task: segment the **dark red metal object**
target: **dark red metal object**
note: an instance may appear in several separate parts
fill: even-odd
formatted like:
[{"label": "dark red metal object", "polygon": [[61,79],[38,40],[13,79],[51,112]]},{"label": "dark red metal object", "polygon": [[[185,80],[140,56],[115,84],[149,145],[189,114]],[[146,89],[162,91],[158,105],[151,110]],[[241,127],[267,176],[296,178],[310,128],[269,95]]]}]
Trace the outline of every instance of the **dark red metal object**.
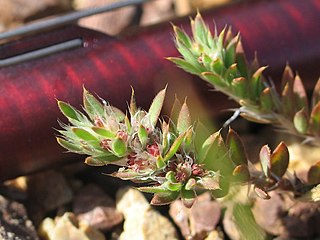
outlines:
[{"label": "dark red metal object", "polygon": [[[69,26],[0,46],[0,58],[16,55],[37,48],[79,38],[83,40],[83,47],[58,53],[45,57],[6,67],[0,69],[0,179],[2,180],[29,173],[45,168],[49,168],[76,158],[71,154],[65,154],[55,141],[53,128],[57,126],[57,118],[62,118],[56,103],[56,99],[67,101],[76,106],[80,106],[83,86],[124,110],[130,95],[130,85],[136,89],[137,99],[142,106],[148,106],[155,93],[167,83],[177,86],[182,90],[187,86],[182,78],[189,78],[164,58],[178,55],[173,42],[171,23],[164,23],[153,27],[142,29],[118,38],[112,38],[100,33],[74,26]],[[320,16],[320,0],[267,0],[265,1],[250,1],[203,13],[204,20],[213,26],[213,19],[220,30],[225,24],[233,25],[233,30],[241,32],[245,49],[251,57],[257,49],[261,64],[268,64],[273,71],[269,72],[277,79],[287,60],[306,79],[311,79],[315,82],[319,76],[320,48],[319,42]],[[206,98],[206,103],[217,111],[227,105],[217,101],[216,93],[209,93],[203,82],[197,81],[194,89]],[[189,31],[189,18],[187,17],[172,22]]]}]

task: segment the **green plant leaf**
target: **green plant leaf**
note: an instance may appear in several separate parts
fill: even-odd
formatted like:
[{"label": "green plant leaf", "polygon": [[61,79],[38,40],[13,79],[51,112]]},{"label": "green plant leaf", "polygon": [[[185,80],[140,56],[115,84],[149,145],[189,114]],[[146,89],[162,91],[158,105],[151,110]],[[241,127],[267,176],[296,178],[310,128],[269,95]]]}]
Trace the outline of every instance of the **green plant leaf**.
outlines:
[{"label": "green plant leaf", "polygon": [[192,43],[190,38],[189,37],[185,32],[186,31],[184,31],[178,27],[174,25],[173,24],[173,28],[175,35],[176,41],[179,41],[183,43],[186,47],[190,48],[192,47]]},{"label": "green plant leaf", "polygon": [[194,20],[191,20],[191,26],[194,38],[195,38],[195,41],[205,45],[209,44],[208,43],[207,39],[208,33],[208,29],[199,12],[198,12]]},{"label": "green plant leaf", "polygon": [[162,108],[166,92],[166,88],[165,88],[159,92],[153,100],[153,101],[150,107],[148,112],[152,126],[155,126],[158,121],[159,116]]},{"label": "green plant leaf", "polygon": [[320,78],[319,78],[314,88],[312,98],[312,106],[318,105],[317,104],[320,100]]},{"label": "green plant leaf", "polygon": [[98,141],[98,138],[89,132],[83,129],[84,128],[79,128],[73,127],[71,129],[75,134],[77,137],[83,140],[88,142],[93,141]]},{"label": "green plant leaf", "polygon": [[318,102],[313,108],[311,113],[310,120],[310,124],[312,132],[316,134],[316,135],[320,135],[320,102]]},{"label": "green plant leaf", "polygon": [[147,193],[167,193],[168,191],[168,190],[163,183],[162,185],[156,186],[139,187],[138,186],[137,190]]},{"label": "green plant leaf", "polygon": [[180,191],[182,187],[182,183],[176,182],[178,183],[166,182],[166,188],[171,191]]},{"label": "green plant leaf", "polygon": [[90,93],[83,87],[83,101],[84,107],[86,111],[91,118],[92,119],[94,119],[95,116],[104,116],[105,111],[104,110],[104,106]]},{"label": "green plant leaf", "polygon": [[169,150],[166,154],[163,159],[164,162],[166,162],[172,158],[176,153],[179,149],[185,137],[186,133],[186,132],[184,133],[179,135],[175,140],[171,146]]},{"label": "green plant leaf", "polygon": [[187,131],[192,125],[192,123],[189,109],[186,103],[187,102],[184,102],[179,113],[178,119],[177,122],[177,129],[179,134],[181,134]]},{"label": "green plant leaf", "polygon": [[233,89],[234,94],[238,97],[240,98],[244,98],[247,97],[248,93],[247,86],[247,80],[243,77],[239,77],[234,79],[233,79],[231,84]]},{"label": "green plant leaf", "polygon": [[272,96],[271,89],[268,87],[261,92],[260,97],[260,104],[263,110],[266,111],[272,111],[274,109],[274,105]]},{"label": "green plant leaf", "polygon": [[108,139],[112,139],[116,137],[116,133],[114,133],[110,131],[105,128],[99,127],[92,127],[91,129],[96,133]]},{"label": "green plant leaf", "polygon": [[311,166],[308,172],[308,183],[311,184],[319,184],[320,182],[320,161],[317,162],[317,163]]},{"label": "green plant leaf", "polygon": [[300,133],[304,134],[307,133],[309,125],[309,121],[308,116],[306,112],[303,108],[295,114],[293,121],[295,129]]},{"label": "green plant leaf", "polygon": [[302,81],[299,75],[296,75],[295,80],[294,78],[293,92],[294,96],[295,108],[297,110],[304,108],[307,113],[309,112],[308,102],[307,97],[306,91]]},{"label": "green plant leaf", "polygon": [[259,98],[262,92],[265,88],[265,87],[262,80],[263,76],[262,74],[263,72],[267,67],[268,66],[264,66],[259,68],[253,73],[253,75],[251,81],[252,81],[251,86],[253,92],[252,92],[254,99]]},{"label": "green plant leaf", "polygon": [[56,139],[59,144],[63,147],[71,152],[81,152],[82,148],[78,145],[64,139],[57,137]]},{"label": "green plant leaf", "polygon": [[202,72],[199,70],[200,69],[196,67],[187,61],[183,59],[174,57],[168,57],[167,59],[175,64],[179,67],[183,69],[183,70],[192,74],[199,74]]},{"label": "green plant leaf", "polygon": [[114,154],[118,157],[122,157],[126,155],[127,149],[126,143],[120,138],[115,138],[112,142],[111,148]]},{"label": "green plant leaf", "polygon": [[239,136],[233,129],[229,128],[229,130],[226,141],[226,145],[229,151],[229,155],[231,160],[237,165],[247,164],[248,161],[247,158],[245,149],[241,139]]},{"label": "green plant leaf", "polygon": [[246,78],[249,79],[249,75],[248,62],[245,54],[243,48],[241,41],[239,41],[237,45],[236,52],[236,61],[238,69],[241,74],[241,76]]},{"label": "green plant leaf", "polygon": [[147,143],[148,139],[148,133],[146,129],[143,125],[141,125],[139,126],[138,135],[139,139],[143,147],[145,147]]},{"label": "green plant leaf", "polygon": [[280,142],[278,146],[276,148],[271,155],[270,159],[271,165],[270,171],[273,173],[280,178],[284,175],[287,170],[289,163],[289,152],[287,146],[282,142]]},{"label": "green plant leaf", "polygon": [[270,176],[271,160],[271,152],[269,147],[267,146],[269,145],[265,145],[261,148],[259,156],[260,160],[260,165],[261,163],[262,170],[266,177],[268,177]]},{"label": "green plant leaf", "polygon": [[87,118],[85,116],[69,104],[66,103],[62,101],[58,101],[58,105],[61,112],[70,120],[70,119],[75,120],[79,122],[83,121]]},{"label": "green plant leaf", "polygon": [[[225,63],[227,68],[228,68],[233,64],[235,63],[236,49],[238,43],[240,39],[240,35],[236,35],[238,36],[233,37],[228,44],[226,48]],[[230,32],[230,37],[232,33],[231,34],[231,29]]]},{"label": "green plant leaf", "polygon": [[233,211],[232,211],[235,224],[240,233],[241,239],[252,240],[265,240],[266,238],[266,234],[263,230],[256,222],[253,214],[251,210],[250,206],[237,203],[233,205]]},{"label": "green plant leaf", "polygon": [[200,152],[199,153],[199,160],[201,164],[204,164],[206,170],[218,171],[219,170],[223,176],[231,175],[233,167],[233,164],[229,157],[228,151],[226,147],[223,139],[221,135],[220,131],[211,135],[204,143]]},{"label": "green plant leaf", "polygon": [[201,75],[202,77],[214,86],[217,87],[217,86],[220,87],[224,87],[225,85],[225,83],[222,77],[219,75],[215,73],[209,72],[202,72]]}]

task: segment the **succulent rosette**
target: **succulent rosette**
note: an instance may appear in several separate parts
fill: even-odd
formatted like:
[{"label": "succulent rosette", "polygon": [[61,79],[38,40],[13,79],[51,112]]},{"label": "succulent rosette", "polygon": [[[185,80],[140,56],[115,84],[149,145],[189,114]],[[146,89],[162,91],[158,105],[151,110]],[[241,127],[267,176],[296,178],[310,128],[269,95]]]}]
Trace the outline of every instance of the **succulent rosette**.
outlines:
[{"label": "succulent rosette", "polygon": [[89,155],[85,160],[86,164],[97,166],[112,164],[120,166],[118,171],[111,174],[111,176],[143,184],[145,184],[137,189],[145,192],[154,193],[152,204],[167,204],[181,196],[186,206],[191,206],[198,193],[209,190],[217,197],[226,194],[230,180],[247,180],[249,175],[245,153],[241,140],[234,131],[230,129],[225,143],[219,131],[213,134],[204,133],[204,128],[200,123],[193,125],[187,103],[181,104],[177,99],[174,105],[175,111],[167,122],[159,118],[165,97],[166,89],[161,90],[153,100],[148,112],[137,107],[133,90],[127,115],[119,109],[104,103],[106,101],[100,101],[84,88],[83,97],[84,114],[65,102],[58,101],[58,105],[62,113],[66,116],[70,123],[69,125],[60,123],[63,129],[59,131],[60,135],[57,140],[60,145],[71,152]]}]

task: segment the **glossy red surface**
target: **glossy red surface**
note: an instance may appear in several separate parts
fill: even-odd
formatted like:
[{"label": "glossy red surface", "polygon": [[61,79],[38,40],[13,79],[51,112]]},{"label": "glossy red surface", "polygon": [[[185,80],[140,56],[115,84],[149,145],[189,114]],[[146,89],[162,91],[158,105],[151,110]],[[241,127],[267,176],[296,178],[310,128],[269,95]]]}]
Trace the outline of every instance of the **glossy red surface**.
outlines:
[{"label": "glossy red surface", "polygon": [[[83,39],[84,47],[66,51],[38,59],[0,69],[0,179],[6,179],[51,167],[77,159],[74,155],[64,153],[55,140],[54,128],[58,127],[57,118],[64,120],[56,104],[56,99],[67,101],[80,108],[82,96],[82,85],[122,109],[126,109],[126,102],[130,96],[130,85],[136,89],[137,101],[146,108],[157,91],[167,83],[178,91],[188,92],[191,84],[208,107],[218,110],[230,105],[225,98],[208,91],[205,85],[199,81],[190,81],[190,76],[182,72],[164,58],[178,55],[173,42],[171,23],[164,23],[153,27],[142,29],[116,38],[112,38],[100,33],[75,26],[69,26],[0,46],[0,58],[11,56],[37,48],[72,39],[79,38]],[[261,65],[268,64],[272,70],[268,72],[277,79],[287,60],[306,79],[314,81],[307,81],[308,89],[319,77],[320,47],[319,43],[320,15],[320,2],[316,0],[265,0],[239,4],[203,13],[204,18],[208,24],[213,25],[213,18],[219,30],[226,24],[232,25],[234,31],[241,31],[244,46],[250,58],[257,49]],[[189,17],[172,21],[189,32]]]}]

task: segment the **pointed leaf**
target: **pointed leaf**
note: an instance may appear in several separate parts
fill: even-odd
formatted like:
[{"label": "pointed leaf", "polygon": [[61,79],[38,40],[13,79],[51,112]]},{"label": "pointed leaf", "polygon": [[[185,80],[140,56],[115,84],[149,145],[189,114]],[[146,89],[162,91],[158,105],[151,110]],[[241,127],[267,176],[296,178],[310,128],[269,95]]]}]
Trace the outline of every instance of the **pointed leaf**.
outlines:
[{"label": "pointed leaf", "polygon": [[282,75],[281,85],[281,89],[283,90],[286,84],[287,86],[287,83],[290,87],[293,86],[294,79],[294,75],[292,70],[290,66],[287,64]]},{"label": "pointed leaf", "polygon": [[299,75],[296,75],[295,79],[294,80],[293,91],[295,98],[295,109],[298,110],[304,108],[307,113],[309,112],[308,102],[307,97],[306,91],[302,81]]},{"label": "pointed leaf", "polygon": [[200,71],[199,70],[199,69],[190,63],[183,59],[174,57],[168,57],[167,59],[175,64],[179,67],[183,69],[183,70],[192,74],[199,74],[202,72]]},{"label": "pointed leaf", "polygon": [[320,182],[320,161],[317,162],[317,163],[312,166],[311,167],[308,172],[308,183],[311,184],[319,184]]},{"label": "pointed leaf", "polygon": [[59,144],[63,147],[71,152],[81,152],[82,148],[79,146],[71,142],[61,138],[57,137],[56,139]]},{"label": "pointed leaf", "polygon": [[70,129],[75,133],[76,136],[85,141],[98,141],[98,138],[89,132],[81,128],[78,128],[74,127]]},{"label": "pointed leaf", "polygon": [[[227,68],[231,66],[231,65],[235,63],[236,47],[238,43],[239,39],[240,38],[236,37],[232,39],[231,40],[227,46],[226,48],[225,63]],[[227,34],[228,36],[228,33]]]},{"label": "pointed leaf", "polygon": [[209,170],[216,171],[220,170],[221,174],[225,176],[232,174],[233,164],[229,157],[227,148],[226,147],[220,132],[218,132],[213,134],[204,142],[203,147],[199,155],[199,159],[201,164],[204,164],[205,168],[205,169]]},{"label": "pointed leaf", "polygon": [[208,44],[207,38],[208,34],[208,29],[202,17],[199,12],[198,12],[194,20],[195,21],[191,21],[191,25],[193,34],[195,41],[203,44],[206,45]]},{"label": "pointed leaf", "polygon": [[266,177],[269,177],[270,173],[271,163],[271,156],[270,147],[269,149],[268,145],[265,145],[261,148],[259,156],[260,160],[260,165],[261,163],[262,170]]},{"label": "pointed leaf", "polygon": [[162,152],[167,152],[167,151],[169,147],[169,143],[170,141],[169,136],[170,138],[169,131],[169,124],[168,124],[164,121],[163,120],[162,125]]},{"label": "pointed leaf", "polygon": [[239,72],[240,72],[242,77],[248,78],[249,77],[248,62],[245,54],[243,48],[241,40],[240,39],[237,45],[236,52],[236,60]]},{"label": "pointed leaf", "polygon": [[162,157],[159,155],[156,160],[156,164],[158,169],[162,169],[166,167],[166,165]]},{"label": "pointed leaf", "polygon": [[231,84],[232,86],[233,92],[237,97],[242,98],[244,97],[245,99],[248,94],[247,87],[247,80],[243,77],[239,77],[234,79],[233,79]]},{"label": "pointed leaf", "polygon": [[317,104],[320,100],[320,78],[319,78],[314,88],[312,98],[312,106],[318,105]]},{"label": "pointed leaf", "polygon": [[92,117],[97,116],[103,116],[105,112],[104,111],[104,106],[90,93],[84,88],[83,89],[83,101],[84,107],[86,111],[91,117],[93,119]]},{"label": "pointed leaf", "polygon": [[226,144],[229,151],[229,154],[230,158],[236,165],[247,164],[248,161],[247,158],[245,149],[241,139],[239,136],[233,129],[229,128],[229,130],[226,141]]},{"label": "pointed leaf", "polygon": [[96,133],[108,139],[112,139],[116,137],[116,133],[114,133],[110,131],[105,128],[97,127],[92,127],[91,129]]},{"label": "pointed leaf", "polygon": [[318,102],[313,108],[311,113],[310,120],[311,129],[314,134],[319,135],[320,135],[320,102]]},{"label": "pointed leaf", "polygon": [[163,184],[158,186],[143,187],[139,187],[136,189],[142,192],[149,193],[167,193],[168,191],[168,190]]},{"label": "pointed leaf", "polygon": [[204,72],[200,74],[202,75],[201,76],[211,84],[215,87],[224,87],[225,85],[225,83],[223,79],[220,75],[210,72]]},{"label": "pointed leaf", "polygon": [[58,101],[58,105],[60,110],[68,119],[72,119],[78,121],[82,121],[85,117],[84,115],[80,113],[80,112],[70,105],[62,101]]},{"label": "pointed leaf", "polygon": [[145,127],[141,125],[139,126],[138,135],[139,139],[143,147],[145,147],[147,143],[148,139],[148,133]]},{"label": "pointed leaf", "polygon": [[177,137],[176,139],[171,146],[169,150],[166,154],[163,160],[165,161],[163,162],[166,162],[172,158],[176,153],[179,150],[180,146],[182,143],[186,134],[186,132],[184,133],[179,135],[178,139]]},{"label": "pointed leaf", "polygon": [[166,92],[166,88],[165,88],[159,92],[154,99],[149,109],[148,114],[149,112],[150,121],[153,127],[154,126],[155,126],[158,121],[159,116],[162,108],[165,97]]},{"label": "pointed leaf", "polygon": [[172,122],[176,124],[178,121],[179,114],[181,110],[182,106],[182,105],[178,98],[177,97],[176,95],[175,98],[174,103],[171,109],[170,116],[170,120],[171,118]]},{"label": "pointed leaf", "polygon": [[260,102],[261,106],[264,111],[272,111],[274,109],[274,105],[272,97],[271,89],[268,87],[266,88],[262,91],[262,92],[260,96]]},{"label": "pointed leaf", "polygon": [[306,112],[303,108],[295,114],[293,121],[294,122],[294,126],[298,132],[303,134],[307,133],[308,128],[309,124],[309,120]]},{"label": "pointed leaf", "polygon": [[265,88],[263,81],[263,74],[262,76],[263,71],[267,68],[267,66],[263,66],[256,70],[253,75],[251,81],[252,89],[254,92],[254,96],[255,98],[259,97],[261,93]]},{"label": "pointed leaf", "polygon": [[106,163],[100,160],[98,160],[92,157],[87,157],[85,160],[85,164],[92,166],[105,166],[106,164]]},{"label": "pointed leaf", "polygon": [[135,97],[134,90],[135,89],[131,88],[132,92],[131,93],[130,108],[130,114],[131,116],[135,115],[135,114],[137,111],[136,101]]},{"label": "pointed leaf", "polygon": [[192,43],[191,40],[187,34],[183,30],[176,26],[173,26],[173,28],[175,35],[176,41],[179,41],[183,43],[186,47],[190,48],[192,47]]},{"label": "pointed leaf", "polygon": [[287,170],[289,163],[289,152],[287,146],[282,142],[280,142],[280,143],[273,152],[270,158],[271,166],[271,172],[280,178],[284,175]]},{"label": "pointed leaf", "polygon": [[261,227],[256,222],[250,206],[237,203],[233,205],[233,209],[232,214],[234,221],[235,225],[238,231],[240,236],[239,239],[256,240],[263,240],[267,239],[267,235]]},{"label": "pointed leaf", "polygon": [[185,101],[184,104],[183,104],[178,117],[177,125],[177,129],[179,134],[186,132],[191,126],[192,125],[191,120],[190,112],[188,107]]}]

